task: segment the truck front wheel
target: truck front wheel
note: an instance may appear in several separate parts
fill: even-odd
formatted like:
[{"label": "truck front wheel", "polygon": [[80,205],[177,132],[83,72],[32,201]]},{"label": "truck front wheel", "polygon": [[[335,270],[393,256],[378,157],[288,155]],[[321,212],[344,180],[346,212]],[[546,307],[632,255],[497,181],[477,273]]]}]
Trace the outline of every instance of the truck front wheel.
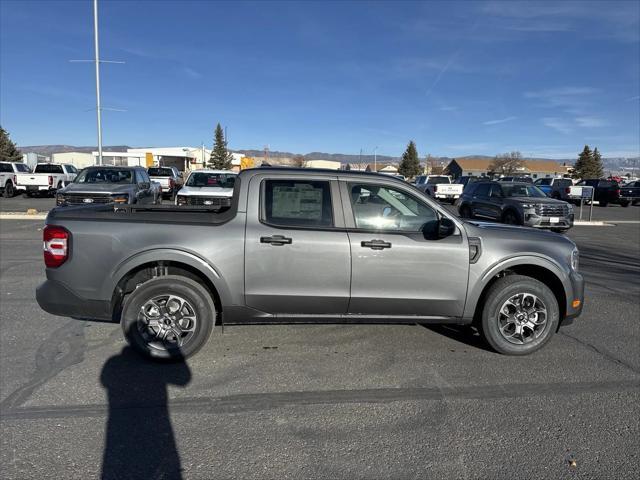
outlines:
[{"label": "truck front wheel", "polygon": [[13,197],[15,193],[14,189],[13,184],[11,181],[7,181],[6,186],[5,184],[3,195],[5,198],[9,198]]},{"label": "truck front wheel", "polygon": [[129,295],[124,304],[121,319],[121,324],[125,337],[134,349],[146,356],[159,360],[178,360],[187,358],[197,352],[207,341],[212,331],[216,316],[216,309],[210,293],[204,286],[192,279],[176,275],[168,275],[155,278],[146,282],[137,288]]},{"label": "truck front wheel", "polygon": [[480,332],[488,344],[499,353],[514,355],[525,355],[540,349],[550,339],[557,329],[559,321],[559,309],[557,300],[552,291],[543,283],[533,278],[519,275],[508,275],[494,282],[486,296],[480,324]]}]

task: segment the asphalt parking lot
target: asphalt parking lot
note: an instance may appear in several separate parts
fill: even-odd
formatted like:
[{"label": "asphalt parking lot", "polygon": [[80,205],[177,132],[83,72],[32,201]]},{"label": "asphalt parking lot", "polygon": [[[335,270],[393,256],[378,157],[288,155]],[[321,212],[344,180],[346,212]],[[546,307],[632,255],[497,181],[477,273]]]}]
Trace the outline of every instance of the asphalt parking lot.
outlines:
[{"label": "asphalt parking lot", "polygon": [[[0,478],[127,478],[126,472],[146,478],[215,478],[639,478],[640,467],[640,223],[619,223],[613,227],[578,226],[568,233],[581,249],[581,269],[587,281],[584,315],[560,332],[544,349],[526,358],[505,357],[487,350],[471,331],[453,328],[406,325],[364,325],[246,326],[217,329],[206,347],[186,364],[158,365],[143,360],[128,350],[117,325],[91,323],[48,315],[37,307],[33,292],[43,278],[41,220],[1,220],[0,231]],[[594,219],[627,222],[640,221],[640,207],[594,207]],[[24,211],[26,202],[43,212],[53,205],[53,199],[0,199],[0,211]]]}]

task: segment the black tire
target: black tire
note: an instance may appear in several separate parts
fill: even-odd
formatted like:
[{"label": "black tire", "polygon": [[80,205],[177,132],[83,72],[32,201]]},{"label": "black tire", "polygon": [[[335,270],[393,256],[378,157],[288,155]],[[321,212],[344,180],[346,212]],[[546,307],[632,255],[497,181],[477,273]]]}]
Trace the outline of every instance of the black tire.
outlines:
[{"label": "black tire", "polygon": [[12,198],[15,194],[15,192],[13,184],[11,181],[7,181],[4,188],[3,195],[6,198]]},{"label": "black tire", "polygon": [[471,209],[468,205],[464,205],[460,207],[459,211],[461,218],[467,219],[471,219],[473,218],[473,214]]},{"label": "black tire", "polygon": [[629,206],[631,202],[627,200],[625,201],[620,201],[620,205],[625,208]]},{"label": "black tire", "polygon": [[[546,344],[557,330],[559,322],[559,309],[557,300],[552,291],[543,283],[533,278],[520,275],[507,275],[493,284],[486,296],[481,318],[478,327],[483,338],[493,349],[500,353],[510,355],[526,355],[534,352]],[[499,322],[500,310],[506,301],[519,293],[533,294],[542,301],[547,311],[546,321],[539,334],[526,343],[518,345],[506,339],[500,331]]]},{"label": "black tire", "polygon": [[508,210],[503,214],[502,221],[503,223],[513,225],[521,225],[522,223],[517,213],[512,210]]},{"label": "black tire", "polygon": [[[132,347],[144,356],[157,360],[178,360],[187,358],[194,354],[206,343],[210,336],[215,322],[216,314],[216,309],[210,293],[205,287],[193,279],[176,275],[167,275],[150,280],[138,287],[129,295],[124,304],[121,317],[121,324],[125,337]],[[180,346],[151,338],[147,338],[149,330],[144,328],[144,323],[139,319],[143,307],[152,299],[170,295],[180,297],[188,307],[188,311],[193,309],[195,321],[195,327],[191,335],[187,334],[184,340],[184,344]],[[157,316],[161,320],[170,314],[170,310],[166,307],[163,316]]]},{"label": "black tire", "polygon": [[608,205],[608,201],[601,201],[603,200],[599,201],[599,206],[602,207],[607,207]]}]

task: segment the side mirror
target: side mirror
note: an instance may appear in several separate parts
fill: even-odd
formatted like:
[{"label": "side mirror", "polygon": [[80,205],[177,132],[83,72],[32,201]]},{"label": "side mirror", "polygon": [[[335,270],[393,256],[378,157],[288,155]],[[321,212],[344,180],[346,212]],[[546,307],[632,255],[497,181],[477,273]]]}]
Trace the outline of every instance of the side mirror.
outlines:
[{"label": "side mirror", "polygon": [[138,184],[140,189],[146,190],[150,189],[151,185],[149,182],[142,182]]},{"label": "side mirror", "polygon": [[425,239],[432,240],[436,240],[444,238],[454,234],[456,229],[455,223],[450,219],[446,217],[442,217],[442,218],[428,222],[423,225],[422,231]]}]

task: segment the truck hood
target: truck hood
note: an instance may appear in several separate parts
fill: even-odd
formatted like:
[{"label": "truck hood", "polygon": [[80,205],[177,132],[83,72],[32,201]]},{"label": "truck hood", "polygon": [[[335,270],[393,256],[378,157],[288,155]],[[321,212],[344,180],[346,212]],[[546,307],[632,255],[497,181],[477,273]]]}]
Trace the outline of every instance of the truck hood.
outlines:
[{"label": "truck hood", "polygon": [[184,186],[178,191],[178,195],[189,196],[195,196],[218,197],[232,197],[234,188],[207,187],[190,187]]},{"label": "truck hood", "polygon": [[64,194],[102,194],[125,193],[129,193],[135,185],[132,184],[92,184],[72,183],[57,192]]},{"label": "truck hood", "polygon": [[571,248],[575,248],[575,243],[564,235],[553,232],[530,227],[511,225],[486,221],[474,220],[464,220],[464,225],[468,235],[478,237],[490,239],[494,239],[498,242],[521,241],[531,245],[528,245],[535,249],[536,243],[541,242],[540,245],[553,243]]}]

